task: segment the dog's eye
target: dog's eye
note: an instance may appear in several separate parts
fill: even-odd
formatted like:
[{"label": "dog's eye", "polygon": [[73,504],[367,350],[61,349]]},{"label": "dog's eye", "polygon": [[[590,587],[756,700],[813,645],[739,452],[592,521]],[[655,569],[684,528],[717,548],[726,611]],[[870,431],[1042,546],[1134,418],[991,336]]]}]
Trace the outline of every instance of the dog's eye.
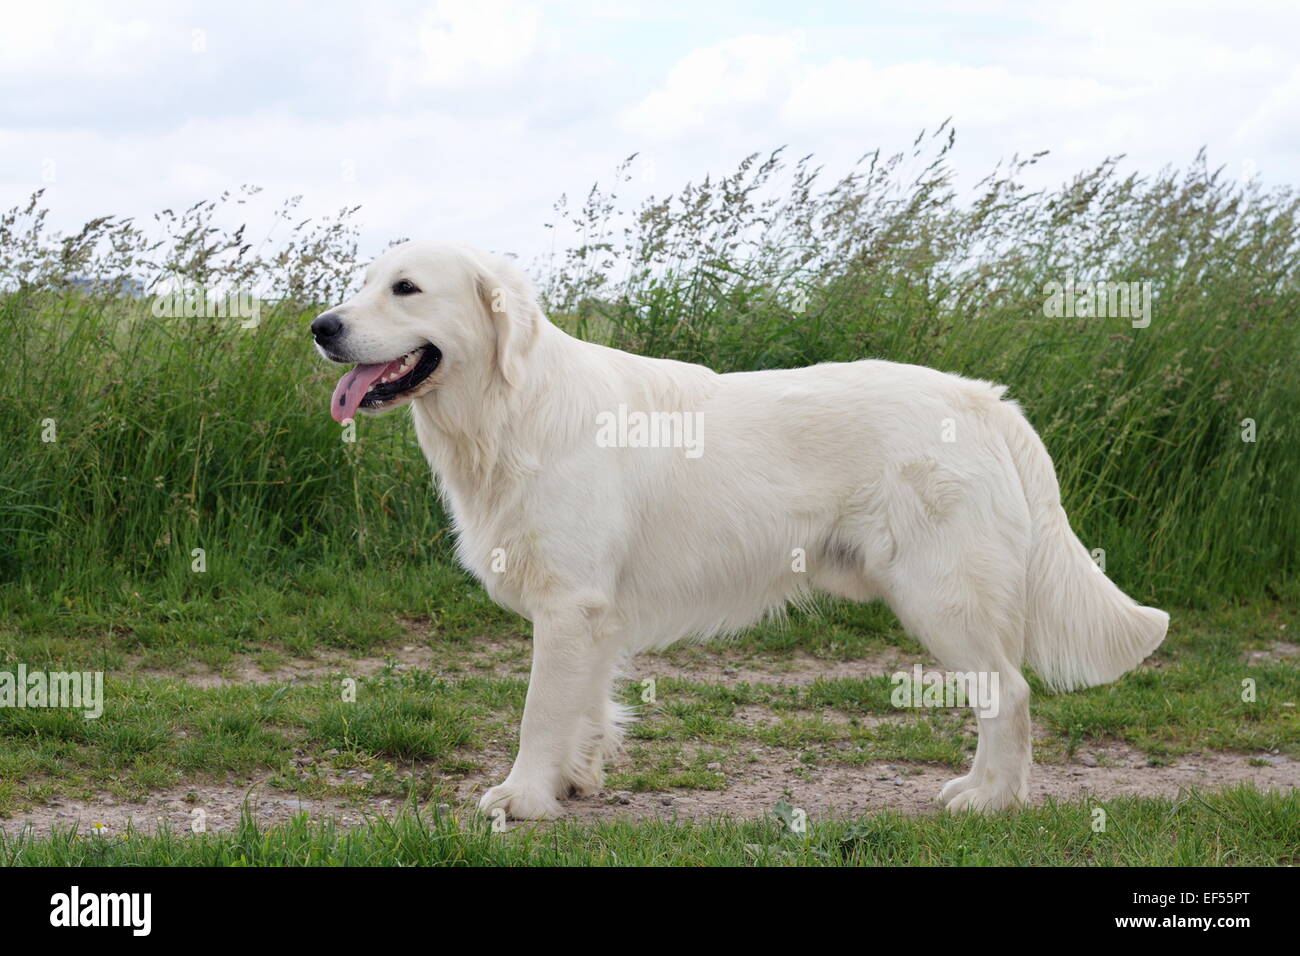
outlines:
[{"label": "dog's eye", "polygon": [[393,285],[391,290],[393,294],[400,296],[405,296],[419,293],[421,290],[408,280],[399,280]]}]

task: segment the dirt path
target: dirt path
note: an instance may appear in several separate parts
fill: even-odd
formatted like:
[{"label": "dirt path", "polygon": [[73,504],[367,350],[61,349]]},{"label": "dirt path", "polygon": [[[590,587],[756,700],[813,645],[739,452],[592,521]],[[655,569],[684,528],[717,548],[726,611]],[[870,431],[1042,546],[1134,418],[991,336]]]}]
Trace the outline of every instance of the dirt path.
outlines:
[{"label": "dirt path", "polygon": [[[580,820],[671,818],[700,819],[718,816],[748,819],[763,817],[782,796],[811,816],[859,815],[885,809],[914,813],[940,812],[935,799],[943,784],[961,772],[928,764],[876,763],[859,766],[804,766],[793,751],[759,747],[724,766],[725,790],[676,790],[642,793],[608,790],[585,800],[566,800],[565,812]],[[1185,789],[1218,790],[1248,782],[1263,790],[1289,790],[1300,786],[1300,762],[1279,754],[1264,758],[1271,763],[1254,765],[1260,758],[1231,752],[1183,756],[1167,766],[1149,767],[1144,753],[1124,746],[1109,746],[1078,754],[1078,759],[1064,764],[1035,763],[1031,775],[1031,801],[1037,805],[1049,797],[1063,802],[1131,795],[1175,797]],[[467,802],[504,777],[509,761],[499,760],[492,771],[467,778],[458,789],[458,798]]]},{"label": "dirt path", "polygon": [[[710,768],[718,773],[721,790],[679,789],[645,792],[608,789],[588,799],[565,801],[565,811],[576,820],[762,818],[782,796],[814,819],[831,815],[859,815],[888,808],[910,813],[939,812],[934,800],[943,783],[959,773],[948,767],[898,762],[848,766],[831,761],[808,766],[795,750],[743,744],[739,750]],[[39,834],[76,825],[80,832],[122,833],[129,825],[150,833],[164,820],[176,832],[190,831],[198,822],[209,831],[227,831],[236,826],[245,803],[260,824],[282,823],[303,813],[350,827],[369,816],[390,814],[401,808],[401,798],[368,799],[339,796],[303,798],[265,786],[186,784],[150,795],[144,802],[122,802],[105,793],[90,801],[58,800],[0,821],[0,829],[12,834],[30,826]],[[1037,804],[1049,797],[1064,801],[1132,795],[1174,797],[1189,787],[1216,790],[1246,782],[1268,790],[1290,790],[1300,785],[1300,762],[1286,756],[1215,752],[1177,757],[1167,766],[1150,766],[1144,753],[1122,744],[1090,747],[1065,763],[1035,763],[1031,777],[1031,800]],[[266,670],[245,662],[221,672],[192,673],[179,678],[204,687],[320,681],[334,674],[373,674],[385,667],[432,669],[454,679],[469,672],[527,678],[527,641],[504,640],[481,645],[472,656],[446,662],[426,645],[405,646],[378,658],[327,657]],[[820,677],[864,677],[909,668],[915,659],[892,648],[873,659],[831,663],[802,654],[776,662],[715,653],[683,661],[650,654],[636,659],[626,675],[632,680],[673,677],[708,683],[806,684]],[[455,792],[454,806],[469,813],[481,792],[505,777],[513,740],[498,740],[481,758],[481,769],[461,779],[443,779]],[[774,716],[763,708],[745,708],[737,717],[758,723]],[[626,754],[609,766],[614,778],[633,769]],[[695,747],[682,748],[688,759]]]},{"label": "dirt path", "polygon": [[[813,819],[834,815],[860,815],[887,808],[912,813],[940,812],[933,801],[942,784],[955,774],[948,768],[900,763],[815,767],[801,766],[793,752],[758,747],[726,775],[725,790],[606,791],[587,799],[565,801],[565,810],[573,820],[762,818],[782,796]],[[245,801],[260,824],[282,823],[302,813],[348,826],[362,822],[367,815],[388,815],[400,808],[400,799],[358,801],[341,798],[300,798],[264,787],[190,786],[156,793],[143,803],[121,803],[105,794],[94,802],[68,801],[32,809],[0,822],[0,828],[13,835],[29,825],[38,834],[77,825],[80,832],[92,832],[98,823],[106,833],[124,833],[129,820],[137,829],[152,833],[164,819],[176,833],[188,831],[197,819],[211,832],[229,831],[237,824]],[[1108,747],[1081,754],[1080,759],[1064,764],[1035,764],[1031,779],[1032,802],[1039,803],[1049,797],[1064,801],[1132,795],[1175,797],[1190,786],[1211,791],[1246,782],[1267,790],[1288,790],[1300,785],[1300,762],[1281,755],[1266,758],[1272,764],[1252,765],[1247,755],[1223,753],[1182,757],[1169,766],[1149,767],[1143,754],[1125,747]],[[456,788],[459,805],[468,811],[479,793],[505,776],[509,758],[497,753],[484,771],[467,778]]]}]

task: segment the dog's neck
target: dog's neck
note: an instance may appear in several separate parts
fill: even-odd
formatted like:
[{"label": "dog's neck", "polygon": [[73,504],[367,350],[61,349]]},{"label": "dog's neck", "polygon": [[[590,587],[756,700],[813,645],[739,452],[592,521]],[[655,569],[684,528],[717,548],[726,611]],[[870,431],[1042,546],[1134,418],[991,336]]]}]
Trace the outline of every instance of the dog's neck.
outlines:
[{"label": "dog's neck", "polygon": [[[513,403],[508,394],[485,395],[469,417],[463,414],[470,407],[450,408],[435,391],[412,402],[412,415],[421,449],[444,488],[466,495],[493,488],[518,471],[518,445],[512,438],[510,407]],[[496,385],[490,391],[506,392],[504,385]]]},{"label": "dog's neck", "polygon": [[[417,438],[457,519],[473,511],[481,516],[507,507],[521,495],[529,478],[540,471],[543,460],[557,461],[578,444],[596,442],[598,413],[616,410],[621,402],[639,410],[695,410],[716,385],[717,374],[701,366],[688,376],[678,366],[675,377],[656,373],[658,360],[642,358],[577,340],[543,319],[527,363],[527,375],[511,386],[496,369],[475,388],[435,390],[411,403]],[[631,384],[623,378],[629,363],[645,363]]]},{"label": "dog's neck", "polygon": [[547,380],[550,370],[558,365],[547,360],[546,353],[573,341],[548,322],[543,323],[533,347],[535,354],[528,376],[512,387],[496,370],[475,389],[444,393],[437,389],[411,403],[418,441],[443,490],[455,503],[494,499],[536,469],[537,461],[532,449],[539,436],[534,418],[541,404],[536,398],[544,392],[563,392]]}]

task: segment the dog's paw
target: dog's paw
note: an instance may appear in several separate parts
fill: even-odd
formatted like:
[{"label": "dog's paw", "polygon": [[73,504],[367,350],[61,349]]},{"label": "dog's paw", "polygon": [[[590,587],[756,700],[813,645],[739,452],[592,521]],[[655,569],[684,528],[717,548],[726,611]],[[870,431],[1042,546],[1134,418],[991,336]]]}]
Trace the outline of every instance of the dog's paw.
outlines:
[{"label": "dog's paw", "polygon": [[947,811],[958,812],[968,811],[977,812],[993,812],[1016,806],[1021,802],[1011,788],[986,785],[979,785],[965,789],[955,795],[947,804]]},{"label": "dog's paw", "polygon": [[977,783],[973,773],[949,781],[944,785],[938,795],[937,800],[941,805],[948,806],[959,795],[975,787]]},{"label": "dog's paw", "polygon": [[479,811],[491,817],[499,810],[503,810],[508,818],[519,820],[539,820],[554,819],[562,814],[561,804],[547,788],[518,783],[509,780],[488,790],[479,801]]}]

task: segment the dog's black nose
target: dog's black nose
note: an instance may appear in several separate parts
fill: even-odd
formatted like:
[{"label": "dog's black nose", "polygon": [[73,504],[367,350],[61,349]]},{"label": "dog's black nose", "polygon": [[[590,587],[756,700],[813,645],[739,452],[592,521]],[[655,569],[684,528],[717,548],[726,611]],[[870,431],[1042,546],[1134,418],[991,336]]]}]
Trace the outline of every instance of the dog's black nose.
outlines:
[{"label": "dog's black nose", "polygon": [[336,315],[332,313],[326,313],[315,318],[309,327],[316,341],[323,345],[338,335],[342,329],[342,320]]}]

